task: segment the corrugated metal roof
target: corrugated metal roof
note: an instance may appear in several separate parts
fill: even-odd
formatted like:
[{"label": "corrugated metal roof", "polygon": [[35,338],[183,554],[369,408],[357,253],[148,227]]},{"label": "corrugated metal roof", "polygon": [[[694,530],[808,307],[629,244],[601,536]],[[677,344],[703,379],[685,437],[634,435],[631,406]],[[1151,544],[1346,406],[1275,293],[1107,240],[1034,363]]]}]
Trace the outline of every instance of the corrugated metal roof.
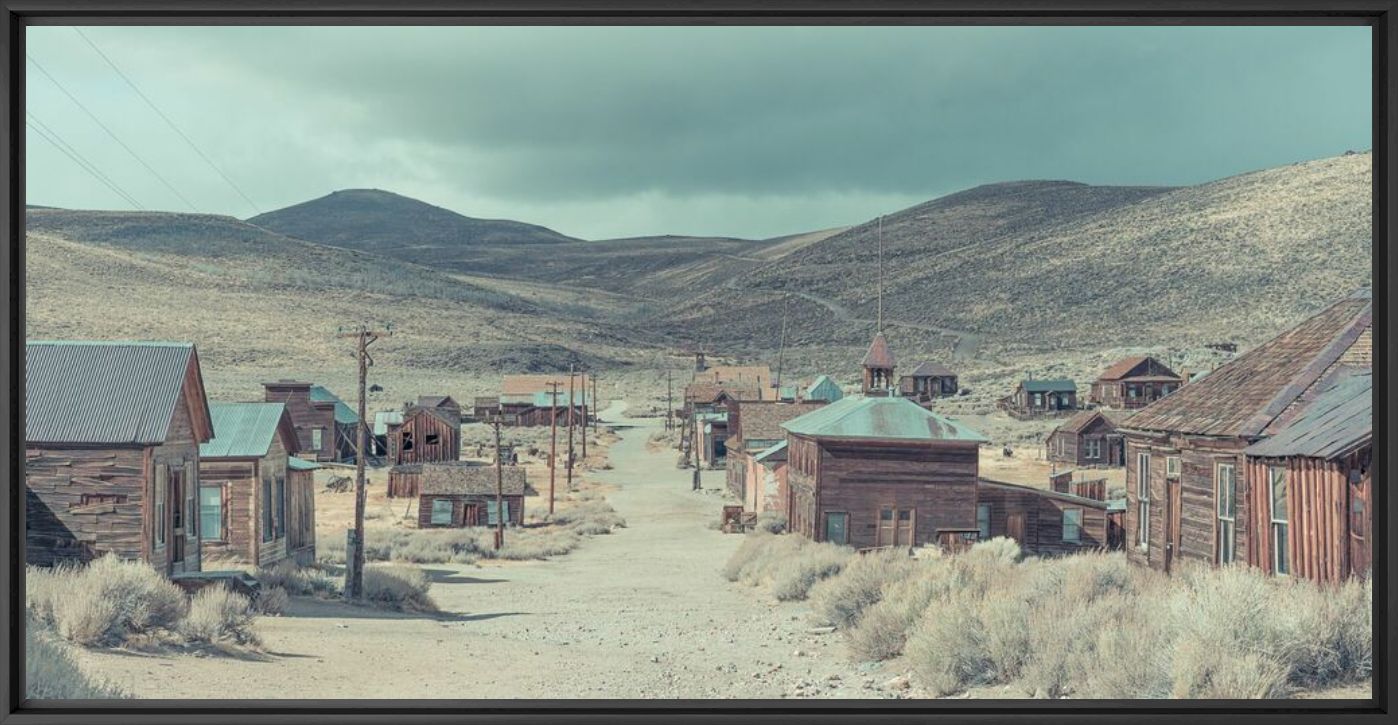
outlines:
[{"label": "corrugated metal roof", "polygon": [[315,462],[293,456],[288,459],[288,468],[295,470],[317,470],[322,467]]},{"label": "corrugated metal roof", "polygon": [[388,430],[388,425],[402,425],[404,418],[404,414],[402,410],[396,411],[382,411],[376,412],[373,419],[372,430],[373,436],[386,435]]},{"label": "corrugated metal roof", "polygon": [[808,400],[824,400],[828,402],[834,402],[840,400],[843,396],[843,391],[828,375],[821,375],[809,386],[804,397]]},{"label": "corrugated metal roof", "polygon": [[787,440],[783,440],[755,455],[755,460],[760,463],[776,459],[785,460],[784,452],[787,448],[788,444]]},{"label": "corrugated metal roof", "polygon": [[309,390],[309,399],[318,402],[335,402],[334,417],[336,423],[347,425],[353,425],[357,423],[359,418],[352,408],[337,396],[321,385],[313,385]]},{"label": "corrugated metal roof", "polygon": [[1076,385],[1073,380],[1065,379],[1050,379],[1048,380],[1023,380],[1022,385],[1027,392],[1037,392],[1041,393],[1050,392],[1076,392]]},{"label": "corrugated metal roof", "polygon": [[1245,451],[1248,456],[1269,457],[1300,456],[1328,459],[1347,454],[1364,443],[1372,440],[1372,376],[1368,374],[1353,374],[1342,379],[1316,397],[1292,423],[1273,436],[1253,444]]},{"label": "corrugated metal roof", "polygon": [[192,343],[156,342],[29,341],[26,346],[26,441],[39,443],[158,444],[164,442],[186,375],[195,357]]},{"label": "corrugated metal roof", "polygon": [[988,440],[979,433],[959,423],[928,410],[905,398],[895,396],[891,397],[850,397],[830,404],[811,413],[783,423],[782,427],[789,432],[813,437],[982,442]]},{"label": "corrugated metal roof", "polygon": [[210,403],[210,412],[216,434],[214,438],[200,445],[200,458],[227,458],[260,457],[267,454],[285,411],[285,405],[280,402],[251,402],[247,403]]}]

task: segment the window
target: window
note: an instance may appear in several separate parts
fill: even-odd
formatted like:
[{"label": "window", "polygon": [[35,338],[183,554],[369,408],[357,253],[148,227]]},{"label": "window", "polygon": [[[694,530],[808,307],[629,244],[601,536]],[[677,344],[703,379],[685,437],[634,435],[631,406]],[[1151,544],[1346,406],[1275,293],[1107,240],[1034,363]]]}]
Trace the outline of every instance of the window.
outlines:
[{"label": "window", "polygon": [[1281,575],[1289,574],[1287,487],[1286,470],[1279,466],[1273,466],[1268,469],[1269,473],[1271,496],[1270,516],[1271,522],[1272,559],[1274,573]]},{"label": "window", "polygon": [[324,428],[315,428],[311,430],[311,448],[317,451],[321,450],[323,446]]},{"label": "window", "polygon": [[166,541],[166,530],[167,526],[166,511],[166,504],[168,489],[168,467],[163,465],[156,468],[155,510],[154,534],[156,548],[163,547]]},{"label": "window", "polygon": [[1143,548],[1147,548],[1149,544],[1149,537],[1150,465],[1150,453],[1139,452],[1137,460],[1136,473],[1137,517],[1138,533],[1138,545]]},{"label": "window", "polygon": [[437,434],[429,433],[425,435],[425,445],[438,445],[440,441],[439,435]]},{"label": "window", "polygon": [[278,476],[275,480],[274,496],[275,496],[276,530],[276,534],[279,538],[284,535],[286,530],[285,513],[286,509],[285,488],[285,477]]},{"label": "window", "polygon": [[1065,542],[1080,543],[1081,539],[1081,532],[1082,510],[1075,508],[1071,508],[1063,510],[1062,531],[1062,540]]},{"label": "window", "polygon": [[404,431],[402,434],[402,450],[405,451],[412,450],[414,446],[412,431]]},{"label": "window", "polygon": [[848,544],[848,533],[847,528],[848,518],[848,514],[843,512],[830,512],[826,513],[825,528],[825,541],[836,544],[843,545]]},{"label": "window", "polygon": [[210,540],[220,540],[224,539],[223,530],[223,486],[201,486],[199,490],[200,514],[200,526],[202,538]]},{"label": "window", "polygon": [[1085,452],[1085,459],[1095,460],[1100,458],[1101,448],[1101,440],[1098,438],[1089,438],[1084,440]]},{"label": "window", "polygon": [[1043,406],[1043,395],[1040,393],[1034,393],[1032,400],[1032,406],[1038,408]]},{"label": "window", "polygon": [[[492,526],[498,525],[499,519],[495,500],[488,500],[486,505],[487,515],[487,525]],[[503,501],[503,509],[505,516],[505,520],[507,524],[509,523],[510,507],[510,501]]]},{"label": "window", "polygon": [[272,482],[264,478],[261,483],[261,502],[262,514],[261,518],[262,524],[261,541],[268,542],[274,539],[274,524],[273,501]]},{"label": "window", "polygon": [[983,503],[977,505],[977,526],[980,540],[987,540],[992,537],[990,531],[991,527],[991,505]]},{"label": "window", "polygon": [[1166,456],[1166,478],[1179,478],[1181,474],[1181,460],[1179,456]]},{"label": "window", "polygon": [[1235,558],[1236,523],[1236,470],[1234,464],[1220,464],[1216,467],[1217,534],[1216,555],[1218,564],[1232,563]]},{"label": "window", "polygon": [[432,503],[431,516],[430,522],[434,525],[448,525],[452,524],[453,505],[452,501],[448,499],[434,499]]}]

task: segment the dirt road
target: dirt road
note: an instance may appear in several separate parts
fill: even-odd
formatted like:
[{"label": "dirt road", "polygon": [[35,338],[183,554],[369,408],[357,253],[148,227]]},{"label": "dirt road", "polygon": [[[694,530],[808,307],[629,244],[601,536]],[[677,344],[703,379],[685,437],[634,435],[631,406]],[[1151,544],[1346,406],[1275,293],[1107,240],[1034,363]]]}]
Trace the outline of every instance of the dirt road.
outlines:
[{"label": "dirt road", "polygon": [[295,599],[286,615],[257,621],[268,654],[254,659],[82,652],[82,666],[142,697],[179,698],[691,698],[878,697],[890,675],[870,665],[867,672],[846,662],[838,635],[811,633],[805,605],[773,603],[758,591],[722,580],[719,570],[741,539],[707,527],[719,512],[722,471],[704,472],[705,493],[690,492],[690,472],[674,469],[672,452],[648,452],[646,442],[655,422],[619,420],[619,405],[603,413],[603,420],[643,425],[621,429],[622,439],[610,452],[614,469],[593,473],[610,487],[605,496],[629,523],[612,535],[592,538],[571,554],[548,561],[476,566],[428,565],[435,582],[431,593],[445,612],[439,616],[386,613],[329,602]]}]

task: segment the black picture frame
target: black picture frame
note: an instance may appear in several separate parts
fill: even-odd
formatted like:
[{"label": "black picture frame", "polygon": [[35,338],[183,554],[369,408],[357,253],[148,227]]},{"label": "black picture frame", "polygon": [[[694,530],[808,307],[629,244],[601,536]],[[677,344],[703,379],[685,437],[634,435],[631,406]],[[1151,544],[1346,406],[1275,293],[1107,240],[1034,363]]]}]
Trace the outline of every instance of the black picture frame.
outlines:
[{"label": "black picture frame", "polygon": [[1388,282],[1398,278],[1392,258],[1398,112],[1398,0],[882,0],[860,3],[831,0],[451,0],[110,0],[0,0],[0,76],[6,84],[5,108],[0,120],[6,142],[0,151],[8,172],[0,183],[3,298],[0,404],[0,452],[4,459],[5,496],[0,501],[0,571],[4,576],[0,637],[7,655],[0,671],[0,722],[17,725],[42,722],[167,723],[555,722],[667,721],[685,723],[727,719],[737,722],[995,722],[1090,723],[1126,721],[1145,725],[1187,718],[1197,722],[1394,722],[1392,653],[1398,641],[1389,625],[1395,606],[1392,585],[1398,570],[1389,535],[1398,519],[1398,508],[1386,485],[1375,485],[1374,569],[1374,661],[1372,698],[1364,701],[701,701],[550,700],[544,691],[536,701],[466,700],[368,700],[25,702],[23,698],[23,380],[25,300],[24,207],[24,28],[40,24],[565,24],[588,25],[725,24],[1084,24],[1201,25],[1205,24],[1368,25],[1373,31],[1373,290],[1376,346],[1382,359],[1375,376],[1374,430],[1385,444],[1374,447],[1375,481],[1386,482],[1395,437],[1389,428],[1396,402],[1389,386],[1395,372],[1394,305]]}]

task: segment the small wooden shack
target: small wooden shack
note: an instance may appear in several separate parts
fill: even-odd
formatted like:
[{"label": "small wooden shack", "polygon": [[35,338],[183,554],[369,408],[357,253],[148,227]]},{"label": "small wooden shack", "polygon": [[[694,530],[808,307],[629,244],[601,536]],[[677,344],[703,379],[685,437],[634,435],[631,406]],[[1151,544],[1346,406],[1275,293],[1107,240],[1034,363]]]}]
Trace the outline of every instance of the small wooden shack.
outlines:
[{"label": "small wooden shack", "polygon": [[556,416],[559,425],[566,425],[570,417],[575,425],[586,424],[593,409],[591,377],[584,373],[577,373],[572,378],[572,398],[569,397],[570,381],[568,374],[527,374],[503,376],[500,393],[496,398],[497,405],[493,411],[489,409],[481,398],[476,399],[477,419],[483,421],[498,415],[503,425],[518,426],[550,426]]},{"label": "small wooden shack", "polygon": [[423,395],[418,397],[416,406],[436,410],[445,418],[459,427],[462,421],[462,406],[449,395]]},{"label": "small wooden shack", "polygon": [[523,525],[526,487],[525,469],[518,467],[507,467],[497,470],[494,466],[466,465],[459,463],[422,463],[418,495],[418,524],[420,528],[496,526],[497,484],[503,489],[502,500],[507,527]]},{"label": "small wooden shack", "polygon": [[1049,461],[1079,467],[1124,467],[1124,446],[1122,434],[1117,431],[1115,414],[1109,411],[1094,409],[1077,413],[1053,430],[1046,439],[1045,446],[1046,456]]},{"label": "small wooden shack", "polygon": [[315,471],[321,468],[316,462],[292,456],[288,459],[287,476],[287,536],[286,543],[288,554],[297,564],[303,566],[313,564],[316,560],[315,489]]},{"label": "small wooden shack", "polygon": [[1184,378],[1152,356],[1133,356],[1121,360],[1110,367],[1092,384],[1089,395],[1089,402],[1102,407],[1120,409],[1136,409],[1144,407],[1175,391],[1185,382]]},{"label": "small wooden shack", "polygon": [[980,445],[986,439],[967,427],[898,396],[848,397],[781,424],[787,435],[787,497],[783,503],[791,531],[813,539],[861,547],[916,547],[933,541],[947,546],[963,540],[963,534],[976,531],[976,496]]},{"label": "small wooden shack", "polygon": [[999,406],[1013,417],[1024,419],[1065,415],[1069,415],[1078,410],[1076,385],[1072,380],[1064,379],[1035,380],[1027,379],[1020,382],[1011,395],[999,401]]},{"label": "small wooden shack", "polygon": [[1059,555],[1109,548],[1108,502],[1079,496],[1010,483],[980,479],[976,492],[976,515],[978,536],[981,540],[1002,536],[1014,539],[1025,553],[1042,556]]},{"label": "small wooden shack", "polygon": [[[1314,507],[1324,502],[1295,487],[1286,465],[1249,465],[1248,451],[1267,452],[1252,445],[1279,434],[1299,417],[1315,397],[1345,376],[1370,369],[1372,362],[1372,303],[1366,287],[1132,415],[1118,427],[1126,436],[1127,554],[1132,562],[1171,572],[1182,559],[1219,564],[1242,562],[1276,573],[1292,572],[1291,562],[1275,558],[1283,552],[1294,555],[1292,538],[1301,532],[1295,522],[1318,521],[1335,512]],[[1336,525],[1306,536],[1319,547],[1347,547],[1345,528]],[[1359,477],[1366,468],[1358,462]]]},{"label": "small wooden shack", "polygon": [[386,422],[385,438],[387,461],[391,464],[455,461],[460,458],[461,430],[458,417],[454,417],[438,408],[413,405],[403,412],[402,420],[395,425]]},{"label": "small wooden shack", "polygon": [[900,394],[926,406],[937,398],[955,396],[959,390],[957,374],[945,365],[932,362],[921,362],[909,372],[899,377],[898,389]]},{"label": "small wooden shack", "polygon": [[107,553],[149,563],[165,575],[201,571],[198,493],[200,445],[214,436],[197,353],[193,344],[160,342],[32,341],[26,344],[25,492],[26,496],[26,562],[46,566],[65,561],[87,561]]},{"label": "small wooden shack", "polygon": [[[209,406],[216,436],[200,446],[200,474],[199,495],[203,554],[206,559],[219,562],[217,568],[236,566],[267,567],[294,556],[288,542],[293,524],[302,525],[291,516],[290,501],[299,495],[290,491],[289,458],[297,452],[297,435],[284,403],[213,403]],[[296,532],[298,540],[314,539],[314,529]]]}]

